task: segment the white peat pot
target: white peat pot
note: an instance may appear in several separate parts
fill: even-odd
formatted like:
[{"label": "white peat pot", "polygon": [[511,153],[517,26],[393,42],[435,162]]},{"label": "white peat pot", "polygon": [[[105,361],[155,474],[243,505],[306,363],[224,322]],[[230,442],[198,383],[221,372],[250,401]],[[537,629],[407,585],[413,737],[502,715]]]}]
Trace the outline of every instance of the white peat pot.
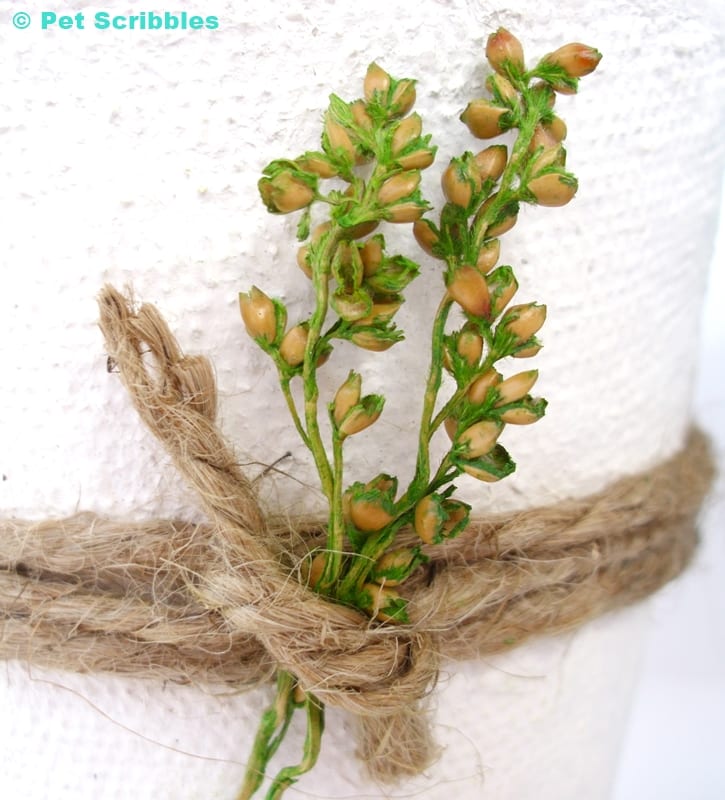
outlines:
[{"label": "white peat pot", "polygon": [[[551,401],[545,418],[534,427],[506,431],[505,443],[519,465],[515,476],[497,485],[459,482],[477,514],[535,506],[586,495],[668,458],[682,446],[689,425],[698,318],[711,252],[724,151],[722,97],[725,84],[722,11],[669,0],[619,0],[611,5],[570,0],[524,0],[514,5],[455,0],[266,3],[185,2],[186,13],[218,17],[217,29],[118,30],[93,27],[94,4],[82,4],[85,26],[41,28],[39,10],[24,31],[11,26],[12,4],[2,1],[1,95],[4,212],[1,303],[3,392],[0,402],[0,511],[4,517],[39,519],[87,510],[118,519],[200,517],[195,499],[138,418],[117,376],[108,373],[94,299],[103,283],[132,284],[139,299],[157,304],[187,353],[205,353],[215,365],[221,399],[220,425],[254,475],[289,451],[282,468],[295,479],[262,480],[265,503],[292,512],[322,510],[310,458],[298,441],[267,359],[243,332],[236,295],[254,284],[287,303],[292,320],[304,315],[310,304],[308,282],[295,265],[295,217],[274,217],[261,205],[255,184],[266,162],[317,148],[321,117],[331,91],[349,100],[361,95],[364,71],[374,59],[395,76],[419,79],[417,108],[439,148],[438,161],[423,178],[426,193],[442,206],[439,177],[450,156],[482,147],[457,119],[469,99],[484,95],[486,37],[502,25],[522,40],[529,63],[569,41],[584,41],[605,54],[596,74],[582,80],[581,94],[556,101],[569,128],[568,165],[581,182],[576,200],[562,209],[524,207],[517,226],[502,239],[502,261],[513,265],[521,286],[516,300],[545,302],[549,308],[537,390]],[[525,800],[607,799],[649,616],[643,604],[599,618],[568,635],[539,638],[506,654],[466,663],[447,663],[433,699],[443,758],[424,775],[391,788],[369,782],[356,759],[351,720],[330,711],[319,765],[288,792],[288,797]],[[67,674],[9,661],[0,672],[0,796],[13,800],[206,800],[234,798],[268,689],[239,694],[101,675]],[[350,350],[324,370],[322,392],[334,391],[355,361],[367,389],[387,395],[385,415],[371,432],[351,442],[350,482],[382,471],[410,474],[430,327],[440,288],[439,267],[415,248],[409,229],[385,235],[424,267],[397,319],[408,340],[382,355]],[[295,729],[280,753],[280,764],[297,761],[301,732]],[[128,16],[129,5],[110,0],[101,9]]]}]

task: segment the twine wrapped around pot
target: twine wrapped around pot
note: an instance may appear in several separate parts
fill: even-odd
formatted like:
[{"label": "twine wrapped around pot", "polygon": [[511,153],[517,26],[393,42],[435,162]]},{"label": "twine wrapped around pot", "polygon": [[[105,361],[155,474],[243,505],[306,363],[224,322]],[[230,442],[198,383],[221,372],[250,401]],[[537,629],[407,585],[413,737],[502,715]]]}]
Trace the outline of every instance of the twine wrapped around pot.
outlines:
[{"label": "twine wrapped around pot", "polygon": [[412,623],[404,626],[382,626],[307,589],[299,579],[299,565],[308,549],[324,539],[319,523],[265,517],[255,493],[215,423],[216,387],[210,362],[199,356],[185,357],[159,312],[150,304],[135,311],[130,298],[107,286],[100,295],[101,323],[107,349],[139,413],[198,496],[209,521],[200,525],[169,520],[127,524],[86,515],[37,523],[0,521],[0,656],[78,671],[100,670],[187,682],[249,684],[268,679],[277,667],[290,671],[325,703],[354,712],[362,721],[360,753],[373,776],[385,780],[421,771],[436,755],[421,702],[434,683],[441,658],[462,659],[503,650],[535,634],[555,633],[647,595],[681,572],[696,546],[695,518],[712,478],[713,464],[705,436],[693,430],[685,448],[671,460],[586,498],[477,521],[457,539],[429,551],[431,563],[405,584]]}]

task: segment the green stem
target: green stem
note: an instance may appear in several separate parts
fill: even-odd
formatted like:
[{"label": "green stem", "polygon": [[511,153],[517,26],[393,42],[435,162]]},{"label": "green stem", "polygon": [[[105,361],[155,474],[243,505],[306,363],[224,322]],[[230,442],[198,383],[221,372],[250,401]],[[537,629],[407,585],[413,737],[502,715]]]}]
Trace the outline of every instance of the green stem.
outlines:
[{"label": "green stem", "polygon": [[318,355],[317,347],[328,310],[329,295],[328,282],[333,254],[340,237],[340,226],[334,226],[327,236],[325,245],[319,252],[315,251],[312,266],[314,287],[316,299],[315,308],[309,322],[302,377],[303,383],[305,419],[308,440],[307,445],[313,456],[320,479],[323,492],[331,505],[334,492],[332,471],[320,432],[318,418],[318,405],[319,393],[316,376]]},{"label": "green stem", "polygon": [[293,692],[296,678],[290,673],[283,670],[277,673],[277,691],[273,703],[262,715],[241,789],[236,800],[250,800],[263,781],[268,763],[274,754],[286,732],[294,712]]},{"label": "green stem", "polygon": [[430,456],[429,447],[431,438],[435,428],[430,427],[439,389],[441,384],[442,370],[443,337],[445,332],[445,326],[453,301],[446,292],[439,305],[434,320],[432,335],[431,359],[424,397],[423,407],[420,426],[417,458],[415,475],[407,491],[402,499],[404,501],[411,496],[416,496],[420,487],[428,482],[430,470]]},{"label": "green stem", "polygon": [[302,760],[298,765],[283,768],[278,774],[270,787],[266,796],[266,800],[280,800],[285,790],[295,783],[299,777],[313,768],[319,755],[322,734],[324,729],[324,706],[312,695],[308,693],[305,703],[307,715],[307,727]]},{"label": "green stem", "polygon": [[333,493],[330,508],[324,569],[317,586],[318,590],[329,593],[339,579],[342,566],[342,556],[344,545],[344,524],[342,500],[343,480],[343,441],[333,423],[332,443],[333,447]]},{"label": "green stem", "polygon": [[310,440],[303,426],[297,410],[295,402],[290,389],[290,378],[285,376],[280,369],[280,382],[281,388],[296,429],[305,445],[311,450]]}]

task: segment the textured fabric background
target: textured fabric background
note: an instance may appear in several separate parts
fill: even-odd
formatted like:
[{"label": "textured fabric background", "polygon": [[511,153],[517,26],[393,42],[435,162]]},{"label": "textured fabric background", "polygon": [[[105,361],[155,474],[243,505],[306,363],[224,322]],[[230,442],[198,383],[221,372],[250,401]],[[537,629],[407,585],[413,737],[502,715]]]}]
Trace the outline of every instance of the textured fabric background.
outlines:
[{"label": "textured fabric background", "polygon": [[[483,94],[485,37],[502,24],[521,37],[530,61],[570,40],[586,41],[605,53],[598,72],[582,81],[582,95],[557,103],[570,131],[568,163],[582,186],[575,201],[564,209],[526,208],[503,242],[502,262],[513,264],[521,285],[517,301],[539,300],[549,306],[537,389],[551,401],[546,418],[534,428],[506,431],[504,441],[518,463],[517,475],[499,486],[462,486],[476,510],[523,507],[596,490],[621,474],[646,468],[678,449],[689,420],[694,349],[723,161],[723,93],[725,81],[722,14],[713,4],[620,1],[609,4],[525,0],[511,5],[461,0],[340,4],[310,0],[274,5],[260,2],[184,3],[186,11],[219,16],[216,31],[39,30],[39,6],[27,31],[11,27],[17,3],[0,2],[0,92],[3,223],[0,367],[6,379],[0,401],[0,508],[5,515],[39,518],[87,509],[118,517],[198,516],[195,502],[137,419],[116,377],[108,374],[93,300],[102,282],[132,283],[140,299],[157,303],[186,349],[213,357],[221,395],[221,424],[254,475],[289,450],[284,477],[263,484],[268,503],[294,512],[321,508],[308,458],[298,443],[264,356],[244,334],[235,295],[254,283],[287,302],[292,320],[309,309],[309,285],[294,264],[294,220],[269,216],[257,198],[256,180],[267,161],[316,147],[327,94],[358,97],[367,63],[376,59],[394,75],[419,78],[417,107],[439,146],[438,165],[430,169],[425,188],[440,203],[439,168],[461,150],[481,148],[456,118],[470,97]],[[449,796],[499,799],[605,797],[624,712],[612,699],[626,701],[644,617],[636,610],[598,621],[576,635],[537,643],[482,665],[454,665],[436,697],[440,738],[448,744],[446,758],[429,776],[390,792],[359,781],[347,720],[331,714],[322,767],[298,786],[311,797]],[[1,670],[4,713],[0,743],[0,786],[2,796],[59,800],[103,798],[232,798],[265,693],[222,699],[190,688],[54,674],[12,664]],[[427,333],[440,285],[435,263],[421,255],[406,232],[390,231],[404,253],[422,261],[423,272],[398,317],[409,341],[379,356],[341,348],[324,373],[323,391],[334,391],[355,359],[368,391],[384,390],[389,402],[375,430],[350,442],[350,481],[385,470],[410,475]],[[79,2],[41,6],[59,13],[132,12],[116,0],[100,5]]]}]

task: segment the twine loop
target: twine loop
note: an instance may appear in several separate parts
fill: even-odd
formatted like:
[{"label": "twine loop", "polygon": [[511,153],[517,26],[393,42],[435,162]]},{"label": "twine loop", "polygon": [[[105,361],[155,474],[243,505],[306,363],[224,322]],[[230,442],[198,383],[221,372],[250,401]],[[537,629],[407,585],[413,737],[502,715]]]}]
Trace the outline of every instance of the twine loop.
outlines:
[{"label": "twine loop", "polygon": [[197,493],[209,521],[198,525],[170,520],[135,523],[112,522],[86,514],[38,523],[0,520],[0,656],[74,670],[99,670],[193,682],[249,684],[268,679],[277,667],[287,670],[326,703],[352,712],[361,719],[360,753],[373,776],[386,781],[423,770],[437,753],[421,703],[436,681],[440,658],[472,658],[516,645],[532,635],[567,630],[598,614],[646,596],[678,574],[688,562],[697,542],[695,520],[715,470],[705,437],[693,430],[684,449],[670,460],[640,474],[622,479],[597,495],[472,523],[458,538],[430,551],[431,570],[418,572],[401,587],[409,598],[410,626],[379,626],[353,609],[328,601],[299,582],[296,571],[308,548],[325,538],[319,524],[301,521],[294,537],[288,524],[264,515],[253,487],[215,424],[217,397],[213,369],[205,357],[184,355],[159,312],[147,303],[135,311],[130,299],[108,285],[100,295],[101,324],[108,352],[141,418],[171,456],[177,469]]}]

